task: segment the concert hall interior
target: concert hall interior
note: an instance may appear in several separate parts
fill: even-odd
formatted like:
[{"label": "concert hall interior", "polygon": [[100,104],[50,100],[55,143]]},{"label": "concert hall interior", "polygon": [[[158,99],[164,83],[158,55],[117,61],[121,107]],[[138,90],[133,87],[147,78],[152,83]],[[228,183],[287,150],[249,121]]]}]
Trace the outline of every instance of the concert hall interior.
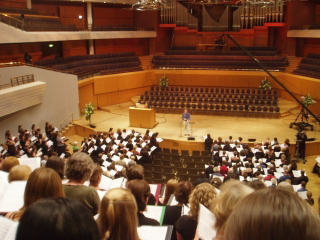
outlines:
[{"label": "concert hall interior", "polygon": [[[4,171],[5,159],[15,156],[21,164],[30,165],[32,172],[30,176],[52,156],[57,156],[67,163],[76,151],[84,152],[103,169],[103,176],[113,181],[119,178],[127,179],[131,161],[144,166],[144,179],[149,182],[157,204],[163,201],[166,183],[172,179],[191,182],[195,187],[199,180],[211,183],[217,175],[224,183],[233,177],[251,188],[255,181],[261,181],[264,187],[269,188],[287,181],[304,201],[310,203],[313,197],[312,209],[320,214],[320,2],[315,0],[34,0],[1,0],[0,8],[0,187],[5,186],[7,191],[11,183],[7,180],[10,173]],[[0,193],[0,217],[17,210],[24,212],[29,206],[17,209],[4,207],[5,194]],[[173,230],[173,239],[184,240],[177,224]],[[305,173],[308,178],[307,187],[299,180]],[[101,202],[109,195],[99,190]],[[212,136],[213,142],[207,147],[208,134]],[[221,172],[226,165],[230,171]],[[63,179],[68,182],[67,175],[62,174]],[[126,185],[122,182],[118,187]]]}]

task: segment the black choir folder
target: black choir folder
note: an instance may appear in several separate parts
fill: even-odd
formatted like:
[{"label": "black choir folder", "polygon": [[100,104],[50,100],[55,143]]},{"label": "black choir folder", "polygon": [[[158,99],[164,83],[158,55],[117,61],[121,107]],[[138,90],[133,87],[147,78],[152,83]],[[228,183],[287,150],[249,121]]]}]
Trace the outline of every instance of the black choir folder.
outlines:
[{"label": "black choir folder", "polygon": [[173,226],[169,225],[170,226],[155,226],[143,225],[145,226],[140,226],[138,229],[138,233],[140,240],[171,240],[171,238],[173,230]]}]

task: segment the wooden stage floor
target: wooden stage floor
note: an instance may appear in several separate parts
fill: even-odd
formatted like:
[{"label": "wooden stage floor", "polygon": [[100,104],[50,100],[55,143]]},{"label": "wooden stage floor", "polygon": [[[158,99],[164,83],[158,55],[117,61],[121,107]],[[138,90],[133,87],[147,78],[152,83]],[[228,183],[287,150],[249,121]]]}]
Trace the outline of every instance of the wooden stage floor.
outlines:
[{"label": "wooden stage floor", "polygon": [[[289,128],[289,124],[294,121],[299,111],[299,109],[296,103],[283,99],[279,99],[279,106],[281,110],[281,117],[276,119],[262,118],[237,117],[231,116],[197,115],[191,115],[191,122],[192,134],[196,142],[203,142],[203,136],[210,133],[213,138],[221,137],[225,139],[232,135],[234,139],[241,136],[246,143],[249,138],[255,138],[258,143],[264,140],[268,137],[271,138],[277,137],[281,143],[288,137],[291,143],[295,143],[297,130],[294,128]],[[116,128],[130,128],[129,123],[129,115],[128,108],[134,104],[131,102],[121,104],[113,105],[105,107],[101,110],[97,110],[92,117],[92,123],[96,125],[96,131],[108,131],[109,127]],[[159,136],[165,139],[169,139],[181,141],[187,141],[187,137],[182,136],[182,126],[181,115],[177,114],[172,114],[156,113],[156,121],[159,123],[151,130],[154,132],[160,132]],[[306,131],[308,138],[316,138],[319,142],[320,136],[320,126],[310,119],[310,123],[314,124],[314,131]],[[79,120],[75,120],[73,123],[84,126],[89,126],[83,115]],[[138,128],[134,127],[137,131],[143,132],[147,129]]]}]

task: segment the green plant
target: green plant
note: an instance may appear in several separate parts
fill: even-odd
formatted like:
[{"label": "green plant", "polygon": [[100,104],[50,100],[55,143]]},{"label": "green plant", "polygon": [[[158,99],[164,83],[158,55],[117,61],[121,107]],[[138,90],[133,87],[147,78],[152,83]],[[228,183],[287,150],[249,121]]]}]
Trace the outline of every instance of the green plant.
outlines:
[{"label": "green plant", "polygon": [[88,120],[90,125],[91,125],[91,117],[94,112],[94,106],[91,102],[87,104],[86,103],[84,109],[85,119]]},{"label": "green plant", "polygon": [[168,87],[169,84],[168,79],[164,74],[160,79],[159,84],[161,88],[165,88]]},{"label": "green plant", "polygon": [[271,84],[269,80],[265,77],[261,82],[259,87],[264,90],[271,90]]},{"label": "green plant", "polygon": [[316,103],[316,101],[312,99],[311,95],[309,94],[308,94],[305,96],[300,97],[302,98],[302,103],[307,107],[315,103]]}]

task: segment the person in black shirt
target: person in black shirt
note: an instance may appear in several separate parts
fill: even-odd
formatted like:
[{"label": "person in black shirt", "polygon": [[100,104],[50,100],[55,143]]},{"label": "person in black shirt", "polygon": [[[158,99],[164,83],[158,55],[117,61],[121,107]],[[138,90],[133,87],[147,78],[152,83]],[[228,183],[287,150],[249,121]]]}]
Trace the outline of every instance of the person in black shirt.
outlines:
[{"label": "person in black shirt", "polygon": [[160,225],[160,223],[154,219],[144,216],[143,211],[145,211],[147,206],[148,201],[150,196],[150,187],[147,181],[146,181],[142,179],[137,179],[133,180],[127,182],[127,188],[131,191],[135,198],[137,203],[138,210],[137,214],[138,220],[138,224],[139,226],[144,225]]},{"label": "person in black shirt", "polygon": [[205,151],[210,152],[212,147],[213,141],[213,139],[212,139],[210,134],[207,134],[207,138],[206,138],[204,143],[205,147]]}]

